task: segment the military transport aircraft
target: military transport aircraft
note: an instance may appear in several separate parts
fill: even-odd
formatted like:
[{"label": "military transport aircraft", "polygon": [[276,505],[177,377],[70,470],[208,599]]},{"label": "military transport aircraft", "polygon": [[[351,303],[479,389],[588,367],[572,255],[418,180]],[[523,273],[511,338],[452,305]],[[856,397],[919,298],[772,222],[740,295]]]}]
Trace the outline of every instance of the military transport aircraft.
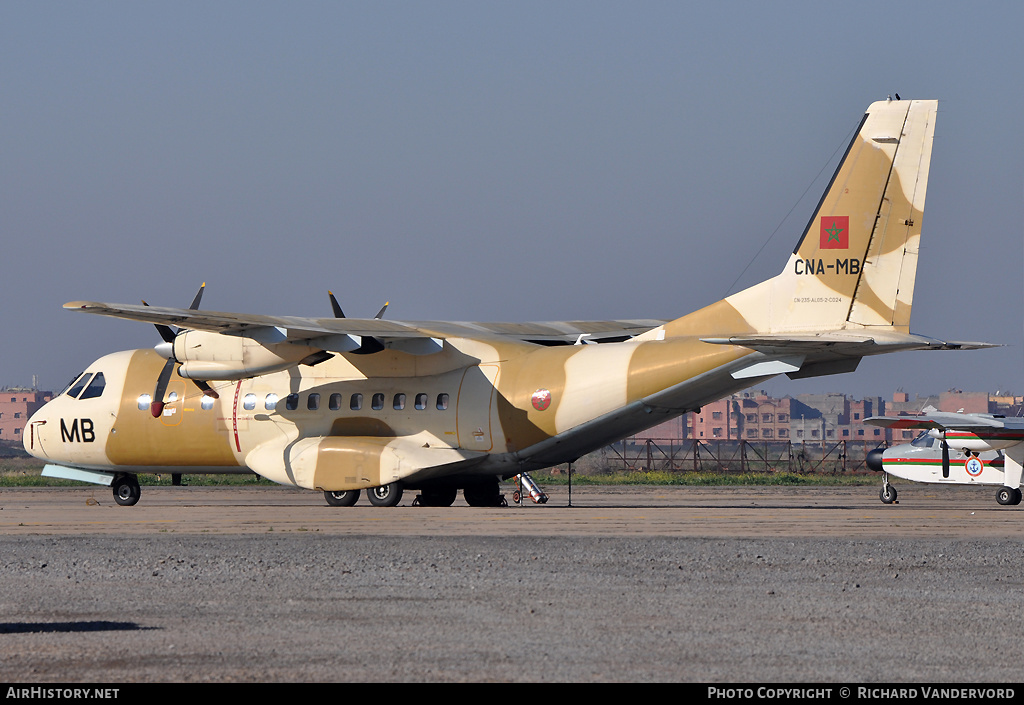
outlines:
[{"label": "military transport aircraft", "polygon": [[450,506],[460,488],[470,506],[500,505],[499,479],[576,459],[611,442],[783,373],[800,378],[854,371],[863,356],[906,350],[982,347],[986,344],[943,342],[910,333],[909,326],[937,101],[887,101],[872,103],[781,274],[678,319],[520,323],[405,322],[345,317],[332,294],[332,318],[277,317],[199,310],[198,298],[189,309],[87,302],[67,303],[64,308],[156,324],[163,341],[154,348],[115,353],[101,358],[30,419],[24,443],[30,453],[49,462],[47,473],[110,485],[119,504],[133,505],[141,496],[136,473],[254,472],[275,482],[324,492],[330,505],[353,505],[363,489],[374,506],[394,506],[407,488],[419,490],[418,504]]},{"label": "military transport aircraft", "polygon": [[868,424],[896,429],[922,429],[922,433],[909,444],[871,450],[866,460],[868,468],[883,473],[883,485],[879,494],[881,501],[888,504],[896,501],[898,492],[888,481],[889,474],[915,482],[945,484],[997,485],[996,500],[1001,505],[1018,505],[1022,500],[1021,482],[1024,459],[1024,419],[985,414],[933,413],[919,416],[873,417],[864,420]]}]

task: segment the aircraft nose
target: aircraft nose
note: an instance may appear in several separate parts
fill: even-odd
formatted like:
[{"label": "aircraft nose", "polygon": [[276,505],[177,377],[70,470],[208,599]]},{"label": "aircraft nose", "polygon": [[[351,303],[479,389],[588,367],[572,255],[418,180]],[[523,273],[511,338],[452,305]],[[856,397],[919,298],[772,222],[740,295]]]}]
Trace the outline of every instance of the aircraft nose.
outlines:
[{"label": "aircraft nose", "polygon": [[878,472],[883,472],[883,457],[884,449],[880,448],[876,448],[870,451],[869,451],[866,457],[866,464],[869,469]]},{"label": "aircraft nose", "polygon": [[43,413],[45,406],[30,417],[22,434],[23,448],[32,456],[44,460],[48,459],[43,451],[41,439],[41,433],[47,422],[46,416]]}]

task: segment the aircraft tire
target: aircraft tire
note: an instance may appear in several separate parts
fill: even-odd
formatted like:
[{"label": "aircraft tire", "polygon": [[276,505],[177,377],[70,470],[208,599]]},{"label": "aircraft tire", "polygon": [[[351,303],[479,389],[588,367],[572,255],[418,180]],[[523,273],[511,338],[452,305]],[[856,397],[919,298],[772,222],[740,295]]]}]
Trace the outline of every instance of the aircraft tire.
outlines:
[{"label": "aircraft tire", "polygon": [[355,505],[359,499],[360,491],[358,490],[338,491],[324,491],[325,499],[328,505],[336,507],[349,507]]},{"label": "aircraft tire", "polygon": [[1021,499],[1021,490],[1004,486],[997,489],[996,500],[1001,505],[1015,505],[1020,503]]},{"label": "aircraft tire", "polygon": [[133,506],[138,502],[141,496],[141,488],[136,477],[129,475],[124,475],[116,479],[112,485],[113,495],[116,503],[122,506]]},{"label": "aircraft tire", "polygon": [[896,489],[890,485],[885,485],[880,489],[879,496],[880,500],[885,504],[891,504],[896,501],[898,494]]},{"label": "aircraft tire", "polygon": [[367,493],[367,497],[373,506],[384,507],[393,507],[398,505],[402,498],[403,492],[402,486],[398,481],[370,489]]}]

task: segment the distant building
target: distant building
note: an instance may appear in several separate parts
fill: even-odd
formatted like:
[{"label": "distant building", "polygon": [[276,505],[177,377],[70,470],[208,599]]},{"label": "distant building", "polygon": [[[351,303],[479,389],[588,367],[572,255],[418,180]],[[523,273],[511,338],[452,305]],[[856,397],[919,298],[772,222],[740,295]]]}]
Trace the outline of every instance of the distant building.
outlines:
[{"label": "distant building", "polygon": [[916,396],[913,400],[905,391],[896,390],[890,402],[878,396],[855,400],[841,393],[803,394],[796,397],[772,398],[762,391],[750,390],[707,404],[699,410],[667,421],[632,437],[634,442],[653,441],[678,442],[691,439],[704,442],[744,440],[750,442],[828,444],[849,441],[874,445],[907,443],[919,434],[917,430],[883,428],[863,423],[865,419],[875,416],[913,416],[936,411],[971,413],[999,413],[1009,416],[1024,416],[1024,398],[1008,393],[965,392],[953,389],[939,395]]},{"label": "distant building", "polygon": [[26,388],[12,387],[0,388],[0,440],[20,442],[29,417],[45,403],[53,398],[52,392]]},{"label": "distant building", "polygon": [[958,389],[951,389],[940,394],[938,409],[943,412],[964,413],[994,413],[996,404],[990,401],[990,395],[985,392],[964,392]]}]

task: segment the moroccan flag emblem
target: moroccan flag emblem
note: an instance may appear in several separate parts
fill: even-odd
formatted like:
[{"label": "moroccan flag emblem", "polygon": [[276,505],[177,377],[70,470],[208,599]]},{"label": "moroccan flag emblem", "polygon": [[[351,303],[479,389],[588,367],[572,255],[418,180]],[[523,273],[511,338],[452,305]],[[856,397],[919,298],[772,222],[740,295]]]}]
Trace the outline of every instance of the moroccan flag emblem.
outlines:
[{"label": "moroccan flag emblem", "polygon": [[550,404],[551,400],[551,394],[549,390],[545,389],[538,389],[532,396],[532,404],[534,408],[540,411],[546,410]]},{"label": "moroccan flag emblem", "polygon": [[848,249],[849,245],[849,216],[822,216],[820,223],[820,249]]}]

